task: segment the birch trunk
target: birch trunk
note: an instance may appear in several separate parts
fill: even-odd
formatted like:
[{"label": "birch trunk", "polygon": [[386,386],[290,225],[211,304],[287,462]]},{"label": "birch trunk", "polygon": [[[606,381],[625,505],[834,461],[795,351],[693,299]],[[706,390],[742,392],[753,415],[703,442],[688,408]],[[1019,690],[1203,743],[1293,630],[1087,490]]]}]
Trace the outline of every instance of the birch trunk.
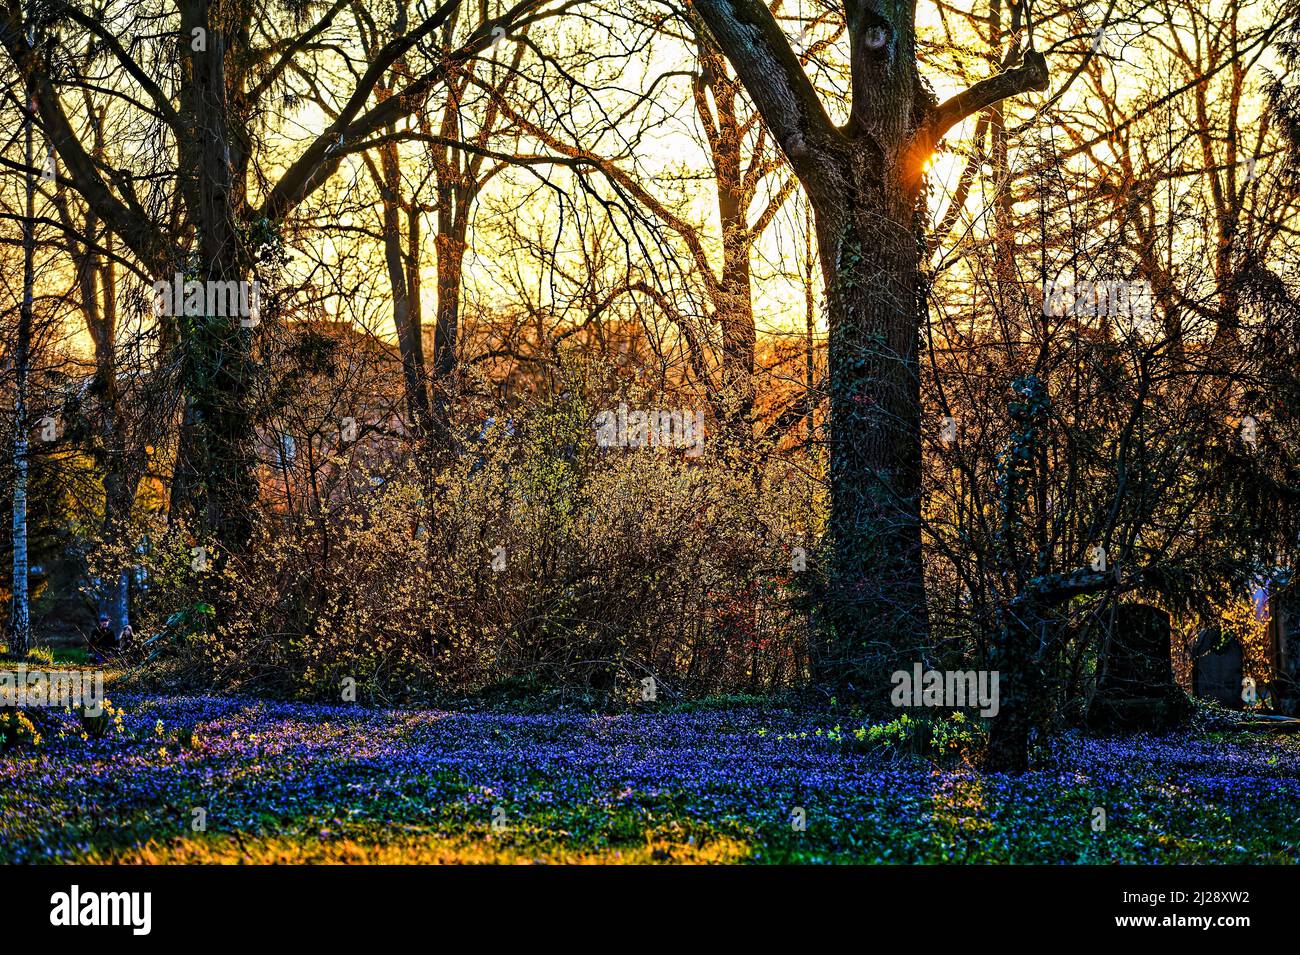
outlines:
[{"label": "birch trunk", "polygon": [[12,599],[9,629],[9,650],[14,656],[25,657],[31,645],[27,503],[29,470],[28,397],[34,301],[34,265],[35,187],[32,113],[36,105],[30,102],[24,119],[25,187],[25,216],[23,224],[23,292],[15,357],[15,430],[13,455],[14,481],[12,492]]}]

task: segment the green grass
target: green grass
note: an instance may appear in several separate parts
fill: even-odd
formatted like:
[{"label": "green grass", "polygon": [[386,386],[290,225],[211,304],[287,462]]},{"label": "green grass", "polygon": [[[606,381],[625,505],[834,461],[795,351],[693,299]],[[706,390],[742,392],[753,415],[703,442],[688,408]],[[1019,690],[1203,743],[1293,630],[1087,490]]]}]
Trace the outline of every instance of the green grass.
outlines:
[{"label": "green grass", "polygon": [[81,647],[45,646],[34,647],[21,659],[12,656],[7,645],[0,644],[0,659],[6,662],[21,663],[30,666],[48,666],[61,665],[87,666],[93,663],[87,650]]}]

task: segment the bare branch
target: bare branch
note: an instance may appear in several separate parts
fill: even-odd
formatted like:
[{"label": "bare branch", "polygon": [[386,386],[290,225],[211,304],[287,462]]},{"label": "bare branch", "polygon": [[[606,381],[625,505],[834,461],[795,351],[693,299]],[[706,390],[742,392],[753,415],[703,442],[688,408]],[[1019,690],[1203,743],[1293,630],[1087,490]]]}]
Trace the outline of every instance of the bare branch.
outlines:
[{"label": "bare branch", "polygon": [[948,131],[962,120],[1004,100],[1026,92],[1047,90],[1049,83],[1049,75],[1045,58],[1040,52],[1032,49],[1026,51],[1021,65],[980,81],[968,89],[952,97],[936,107],[927,125],[919,130],[915,140],[915,153],[926,157],[937,146]]},{"label": "bare branch", "polygon": [[730,61],[768,126],[802,177],[816,174],[813,143],[840,137],[815,90],[772,14],[761,0],[697,0],[693,5]]}]

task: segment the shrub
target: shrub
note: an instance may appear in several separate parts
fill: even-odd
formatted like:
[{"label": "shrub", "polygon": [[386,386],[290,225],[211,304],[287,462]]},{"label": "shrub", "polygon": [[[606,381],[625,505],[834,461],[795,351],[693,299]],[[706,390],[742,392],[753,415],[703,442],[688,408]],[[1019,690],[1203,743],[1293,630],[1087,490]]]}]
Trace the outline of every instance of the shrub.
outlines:
[{"label": "shrub", "polygon": [[764,484],[708,458],[688,459],[676,448],[598,449],[590,423],[597,407],[576,388],[542,403],[515,421],[493,426],[436,477],[411,462],[363,475],[327,512],[277,521],[262,528],[249,561],[231,562],[221,583],[231,610],[214,636],[193,641],[204,668],[220,686],[337,700],[353,685],[360,699],[391,702],[477,692],[502,682],[564,688],[571,698],[620,705],[642,699],[645,678],[653,676],[656,700],[720,692],[757,692],[795,683],[806,669],[803,630],[785,598],[796,515],[811,497],[806,483],[789,474]]},{"label": "shrub", "polygon": [[969,719],[961,711],[954,711],[947,717],[915,718],[905,713],[890,722],[864,726],[852,732],[851,737],[856,745],[871,751],[927,757],[939,762],[958,762],[970,764],[983,752],[988,736],[982,725]]}]

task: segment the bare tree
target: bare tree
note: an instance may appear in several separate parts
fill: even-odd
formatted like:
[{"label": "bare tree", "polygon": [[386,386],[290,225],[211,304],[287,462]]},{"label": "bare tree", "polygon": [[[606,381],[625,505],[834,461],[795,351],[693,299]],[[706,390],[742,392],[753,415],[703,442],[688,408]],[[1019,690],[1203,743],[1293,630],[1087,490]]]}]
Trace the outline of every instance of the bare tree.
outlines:
[{"label": "bare tree", "polygon": [[772,13],[760,0],[698,0],[695,6],[739,76],[807,192],[814,211],[830,321],[831,513],[834,642],[826,675],[839,678],[853,674],[868,643],[881,640],[905,648],[924,636],[927,628],[919,514],[920,477],[919,335],[923,320],[921,201],[926,163],[948,131],[963,119],[1007,98],[1049,85],[1045,58],[1030,47],[1019,64],[939,104],[927,90],[918,70],[914,5],[849,0],[845,10],[851,66],[851,91],[847,123],[836,127]]},{"label": "bare tree", "polygon": [[[546,0],[524,0],[478,22],[455,46],[429,58],[429,65],[383,101],[374,101],[378,84],[411,49],[432,42],[461,4],[447,0],[378,49],[359,70],[326,128],[315,134],[275,180],[264,184],[260,204],[250,192],[256,170],[254,130],[276,86],[301,57],[316,54],[320,40],[348,5],[342,0],[321,7],[320,19],[308,29],[293,29],[292,9],[272,23],[289,26],[289,33],[262,39],[261,9],[249,2],[226,7],[200,0],[125,9],[112,7],[93,15],[56,0],[32,15],[12,1],[0,8],[0,39],[37,107],[43,131],[60,158],[68,186],[79,193],[149,275],[219,283],[250,283],[267,251],[278,244],[282,220],[331,178],[346,155],[369,148],[367,140],[392,122],[416,111],[429,93],[495,39],[494,30],[524,26]],[[256,496],[251,391],[255,370],[250,354],[254,331],[245,315],[177,315],[187,405],[175,477],[182,493],[173,499],[194,509],[225,552],[240,551],[249,539]],[[104,56],[134,88],[119,93],[173,149],[178,203],[151,212],[138,195],[135,176],[96,163],[60,89],[79,82],[52,65],[70,60],[57,42],[45,50],[28,39],[34,19],[95,35]],[[153,42],[123,44],[116,31],[148,23]]]}]

